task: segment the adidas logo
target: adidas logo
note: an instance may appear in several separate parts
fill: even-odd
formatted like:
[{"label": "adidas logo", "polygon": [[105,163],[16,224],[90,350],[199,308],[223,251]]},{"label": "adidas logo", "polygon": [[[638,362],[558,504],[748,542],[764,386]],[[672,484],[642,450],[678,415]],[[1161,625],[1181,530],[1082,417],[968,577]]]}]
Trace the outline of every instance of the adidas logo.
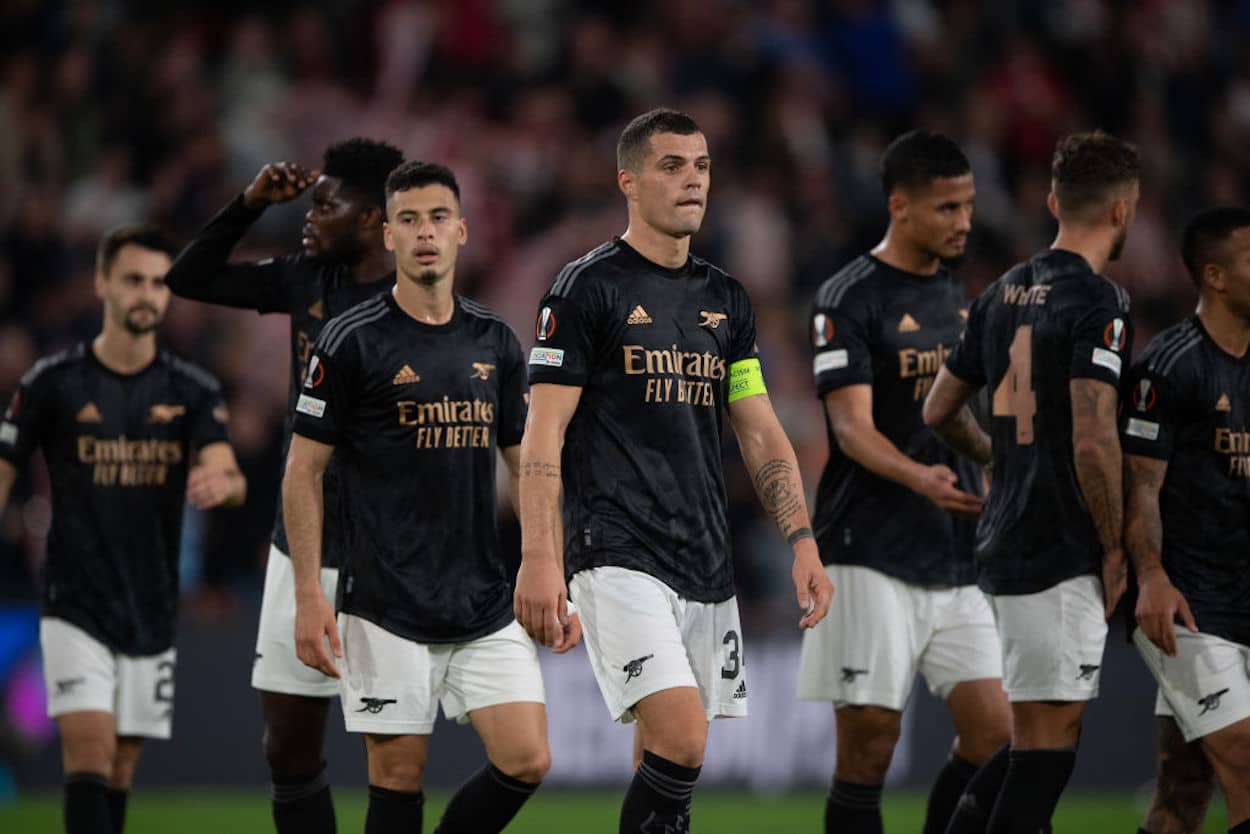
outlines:
[{"label": "adidas logo", "polygon": [[652,319],[641,305],[637,305],[631,312],[627,318],[627,325],[636,325],[649,324],[653,323]]},{"label": "adidas logo", "polygon": [[905,333],[915,332],[921,329],[917,321],[909,314],[905,313],[898,326],[898,332]]},{"label": "adidas logo", "polygon": [[102,416],[96,404],[89,402],[79,410],[76,416],[77,422],[84,423],[102,423]]},{"label": "adidas logo", "polygon": [[747,689],[745,679],[739,685],[733,695],[734,700],[747,699]]},{"label": "adidas logo", "polygon": [[1231,411],[1231,405],[1230,400],[1227,394],[1222,394],[1215,405],[1215,410],[1221,412],[1227,412]]},{"label": "adidas logo", "polygon": [[421,378],[409,365],[405,364],[394,376],[392,382],[393,385],[402,385],[416,383],[420,382]]},{"label": "adidas logo", "polygon": [[324,319],[324,308],[322,300],[318,300],[309,307],[307,311],[312,318],[319,319]]}]

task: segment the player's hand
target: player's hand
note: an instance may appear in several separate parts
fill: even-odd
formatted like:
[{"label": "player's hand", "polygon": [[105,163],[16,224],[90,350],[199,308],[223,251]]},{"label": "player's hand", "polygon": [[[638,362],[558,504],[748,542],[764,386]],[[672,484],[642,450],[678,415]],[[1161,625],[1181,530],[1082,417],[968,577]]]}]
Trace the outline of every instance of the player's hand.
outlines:
[{"label": "player's hand", "polygon": [[306,170],[292,163],[278,162],[265,165],[245,190],[243,195],[244,203],[250,208],[262,208],[269,205],[286,202],[295,199],[316,181],[319,172]]},{"label": "player's hand", "polygon": [[206,510],[221,505],[232,496],[232,480],[234,474],[219,468],[201,465],[192,467],[188,475],[186,495],[188,502],[197,509]]},{"label": "player's hand", "polygon": [[1173,625],[1178,615],[1185,626],[1192,632],[1197,633],[1198,627],[1186,600],[1171,582],[1165,571],[1160,568],[1152,572],[1139,582],[1139,595],[1135,613],[1136,622],[1148,639],[1170,657],[1175,657],[1177,653],[1177,642]]},{"label": "player's hand", "polygon": [[514,599],[514,613],[518,621],[530,636],[545,646],[558,648],[564,644],[564,629],[570,623],[567,611],[567,586],[555,559],[523,559],[517,577]]},{"label": "player's hand", "polygon": [[940,508],[950,512],[964,514],[976,514],[982,511],[984,500],[957,488],[958,476],[947,466],[940,464],[922,466],[920,475],[912,485],[912,489],[928,498]]},{"label": "player's hand", "polygon": [[553,653],[558,654],[566,653],[576,646],[581,641],[582,631],[579,615],[575,613],[568,615],[568,621],[562,630],[562,639],[553,646]]},{"label": "player's hand", "polygon": [[[304,598],[297,598],[295,629],[295,635],[297,656],[302,663],[321,672],[327,676],[336,679],[340,677],[334,658],[342,658],[342,649],[333,609],[318,588],[317,594],[311,594]],[[326,647],[326,638],[329,638],[329,652]]]},{"label": "player's hand", "polygon": [[1118,549],[1104,554],[1102,562],[1101,575],[1103,587],[1105,611],[1105,620],[1110,620],[1127,589],[1127,564],[1123,550]]},{"label": "player's hand", "polygon": [[799,606],[804,612],[799,624],[801,629],[808,629],[813,627],[823,619],[829,610],[835,590],[832,582],[821,563],[817,549],[811,538],[799,543],[792,568],[792,576]]}]

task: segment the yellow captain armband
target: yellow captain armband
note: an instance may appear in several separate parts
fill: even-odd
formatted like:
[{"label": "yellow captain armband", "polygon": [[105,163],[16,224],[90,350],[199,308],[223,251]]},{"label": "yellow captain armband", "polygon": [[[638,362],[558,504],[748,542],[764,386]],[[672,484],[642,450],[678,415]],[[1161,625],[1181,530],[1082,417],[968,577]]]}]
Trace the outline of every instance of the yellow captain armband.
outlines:
[{"label": "yellow captain armband", "polygon": [[750,358],[737,361],[730,365],[728,379],[728,404],[741,399],[767,393],[762,373],[760,362],[758,358]]}]

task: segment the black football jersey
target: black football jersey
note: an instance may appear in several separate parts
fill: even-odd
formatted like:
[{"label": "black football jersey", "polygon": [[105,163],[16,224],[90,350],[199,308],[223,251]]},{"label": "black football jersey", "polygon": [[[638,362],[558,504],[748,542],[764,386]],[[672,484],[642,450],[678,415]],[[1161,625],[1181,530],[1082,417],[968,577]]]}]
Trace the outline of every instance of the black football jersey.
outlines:
[{"label": "black football jersey", "polygon": [[1080,255],[1062,250],[1046,250],[1005,273],[973,303],[965,333],[945,363],[952,373],[970,384],[990,387],[992,404],[993,482],[978,527],[977,556],[979,585],[992,594],[1026,594],[1039,592],[1068,579],[1098,571],[1102,555],[1101,543],[1078,484],[1073,455],[1070,380],[1084,377],[1119,387],[1132,340],[1128,295],[1123,289],[1096,273]]},{"label": "black football jersey", "polygon": [[340,468],[342,512],[338,520],[344,548],[338,588],[338,610],[366,619],[400,636],[422,643],[466,642],[496,631],[512,620],[512,578],[499,549],[496,512],[496,466],[499,449],[519,445],[524,428],[528,390],[523,352],[513,331],[489,309],[457,296],[452,320],[439,327],[419,322],[402,311],[390,293],[383,293],[333,320],[319,337],[295,411],[294,432],[334,447]]},{"label": "black football jersey", "polygon": [[[875,427],[904,454],[923,465],[945,464],[957,473],[960,490],[981,495],[981,467],[948,449],[922,422],[922,405],[937,373],[962,332],[969,306],[960,281],[944,267],[932,276],[916,275],[891,267],[869,254],[853,260],[819,288],[810,320],[815,384],[820,397],[851,384],[872,386],[872,414]],[[830,454],[818,485],[813,524],[824,564],[863,565],[910,583],[955,586],[975,583],[973,555],[975,520],[953,515],[907,487],[874,474],[841,451],[825,411]]]},{"label": "black football jersey", "polygon": [[201,447],[226,441],[226,412],[218,383],[210,374],[164,350],[145,369],[127,376],[106,368],[96,357],[89,343],[79,343],[68,351],[39,361],[24,377],[0,427],[0,457],[21,467],[37,447],[42,449],[49,470],[52,495],[52,521],[44,570],[43,613],[75,624],[116,651],[130,656],[160,653],[173,645],[178,595],[178,564],[187,475]]}]

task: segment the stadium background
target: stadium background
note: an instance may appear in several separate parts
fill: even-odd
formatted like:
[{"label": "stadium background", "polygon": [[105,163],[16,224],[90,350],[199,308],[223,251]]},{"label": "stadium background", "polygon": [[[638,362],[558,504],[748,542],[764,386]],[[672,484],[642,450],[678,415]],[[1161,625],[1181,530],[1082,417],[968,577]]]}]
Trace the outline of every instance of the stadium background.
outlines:
[{"label": "stadium background", "polygon": [[[1110,271],[1133,293],[1139,344],[1192,309],[1194,297],[1176,253],[1177,230],[1189,213],[1207,204],[1243,204],[1250,167],[1250,2],[1182,0],[825,0],[651,0],[629,3],[558,0],[427,0],[245,3],[8,0],[0,9],[0,399],[7,400],[34,358],[96,332],[99,316],[91,285],[93,246],[101,230],[130,219],[158,219],[186,240],[269,160],[291,160],[315,168],[326,143],[355,134],[388,139],[412,157],[447,162],[460,178],[471,237],[460,259],[458,289],[500,310],[528,345],[535,303],[560,265],[625,227],[614,179],[614,142],[625,119],[660,103],[690,111],[708,135],[714,162],[708,216],[693,251],[727,267],[753,294],[768,387],[813,489],[827,448],[804,336],[806,307],[816,286],[842,263],[878,240],[886,220],[874,163],[890,136],[917,124],[946,132],[963,144],[975,171],[979,204],[963,276],[972,292],[1052,238],[1044,202],[1053,140],[1068,130],[1102,127],[1137,142],[1145,163],[1141,207],[1124,256]],[[276,494],[287,367],[286,320],[174,300],[164,331],[168,344],[210,367],[228,388],[234,446],[251,482],[247,508],[188,515],[175,739],[149,748],[139,771],[135,819],[142,821],[148,786],[259,789],[265,784],[255,700],[247,680],[267,535]],[[820,790],[832,767],[832,717],[826,705],[793,706],[796,631],[786,549],[758,508],[736,453],[727,449],[735,557],[750,653],[752,718],[714,727],[707,781],[761,790],[760,807],[801,809],[814,826],[820,803],[816,792],[776,799],[777,790]],[[0,522],[0,792],[0,818],[34,831],[22,813],[54,808],[59,766],[55,737],[44,715],[36,642],[36,578],[48,524],[47,473],[37,464],[20,481]],[[1152,767],[1151,684],[1136,656],[1118,638],[1108,650],[1102,699],[1091,708],[1074,786],[1103,792],[1129,829]],[[556,782],[624,785],[630,731],[609,726],[582,657],[547,665]],[[891,775],[897,784],[923,791],[945,755],[951,728],[939,704],[918,691]],[[266,212],[236,256],[260,258],[295,246],[306,200]],[[447,786],[481,755],[470,733],[440,725],[429,780]],[[331,765],[335,785],[363,786],[363,755],[332,713]],[[562,799],[611,813],[615,798],[591,793]],[[1078,830],[1095,830],[1084,807],[1064,802]],[[788,830],[778,809],[770,826],[750,828],[742,815],[728,830]],[[912,799],[887,800],[887,822],[897,825]],[[264,831],[264,796],[243,794],[259,825]],[[727,808],[753,794],[722,796]],[[718,801],[707,792],[696,817]],[[515,522],[502,518],[515,548]]]}]

